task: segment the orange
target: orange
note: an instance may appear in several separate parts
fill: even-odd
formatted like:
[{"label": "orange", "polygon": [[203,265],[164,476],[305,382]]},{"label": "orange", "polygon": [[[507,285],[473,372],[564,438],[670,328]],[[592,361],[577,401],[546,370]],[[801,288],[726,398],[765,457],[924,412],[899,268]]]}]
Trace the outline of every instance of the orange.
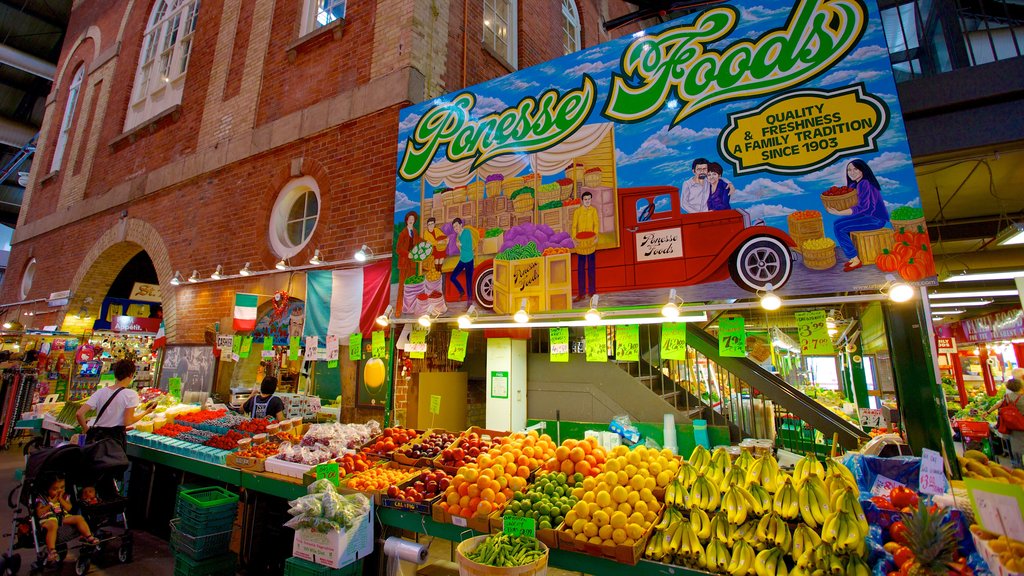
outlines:
[{"label": "orange", "polygon": [[589,437],[579,444],[579,447],[583,450],[585,454],[589,454],[592,452],[594,445],[591,443]]},{"label": "orange", "polygon": [[570,453],[569,457],[572,462],[579,462],[585,459],[586,453],[581,447],[578,446],[570,450]]},{"label": "orange", "polygon": [[481,500],[485,501],[490,502],[494,501],[495,497],[495,491],[490,488],[485,488],[480,492],[480,496]]},{"label": "orange", "polygon": [[464,496],[468,495],[468,492],[470,484],[468,483],[464,483],[460,485],[459,486],[456,491],[460,496]]},{"label": "orange", "polygon": [[497,490],[502,490],[508,486],[508,477],[503,475],[496,479],[497,485]]},{"label": "orange", "polygon": [[461,507],[457,505],[453,505],[448,507],[448,511],[451,515],[456,516],[460,515],[461,509]]},{"label": "orange", "polygon": [[468,497],[473,498],[480,496],[481,490],[479,484],[470,484],[468,490]]},{"label": "orange", "polygon": [[560,461],[568,459],[570,450],[567,446],[559,446],[555,451],[555,457]]},{"label": "orange", "polygon": [[522,455],[517,458],[516,463],[520,466],[527,466],[531,459],[524,455]]},{"label": "orange", "polygon": [[535,451],[533,447],[531,446],[527,446],[523,448],[522,452],[523,456],[530,458],[533,458],[535,455]]},{"label": "orange", "polygon": [[450,505],[455,505],[459,503],[460,495],[456,492],[448,492],[445,498],[445,502]]},{"label": "orange", "polygon": [[568,475],[575,473],[575,463],[571,460],[566,460],[561,463],[560,467],[560,471]]},{"label": "orange", "polygon": [[588,475],[591,469],[590,464],[585,460],[580,462],[576,463],[575,467],[574,472],[579,473],[584,475]]},{"label": "orange", "polygon": [[530,473],[530,469],[525,466],[520,466],[515,473],[521,478],[525,479],[529,477]]},{"label": "orange", "polygon": [[472,498],[469,503],[469,508],[475,511],[479,505],[482,499],[478,498]]},{"label": "orange", "polygon": [[589,455],[585,456],[584,461],[588,463],[591,467],[593,467],[597,465],[597,459],[591,454],[587,454]]},{"label": "orange", "polygon": [[499,507],[505,504],[507,498],[504,493],[499,491],[495,495],[494,504]]},{"label": "orange", "polygon": [[459,498],[458,506],[460,507],[464,507],[468,506],[471,500],[472,499],[468,496],[463,496]]},{"label": "orange", "polygon": [[510,463],[506,465],[505,469],[505,473],[509,475],[513,475],[516,474],[517,469],[517,465],[514,463]]},{"label": "orange", "polygon": [[481,515],[485,516],[490,514],[493,509],[492,504],[487,501],[482,501],[479,506],[477,510],[477,515]]}]

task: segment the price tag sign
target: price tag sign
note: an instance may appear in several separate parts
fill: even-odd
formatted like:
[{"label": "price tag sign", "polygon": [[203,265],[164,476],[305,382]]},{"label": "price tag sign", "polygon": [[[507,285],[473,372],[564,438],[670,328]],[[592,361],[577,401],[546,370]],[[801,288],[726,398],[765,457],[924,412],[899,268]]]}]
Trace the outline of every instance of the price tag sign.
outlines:
[{"label": "price tag sign", "polygon": [[289,360],[294,361],[298,360],[300,351],[300,337],[289,337]]},{"label": "price tag sign", "polygon": [[362,334],[358,333],[350,334],[349,341],[349,360],[358,361],[362,359]]},{"label": "price tag sign", "polygon": [[425,357],[425,353],[427,349],[426,338],[427,334],[427,330],[414,329],[409,336],[409,341],[406,347],[406,351],[409,352],[411,358],[421,359]]},{"label": "price tag sign", "polygon": [[263,349],[265,350],[261,350],[261,358],[272,358],[276,355],[275,354],[273,350],[267,350]]},{"label": "price tag sign", "polygon": [[182,394],[182,382],[180,377],[173,377],[168,379],[168,394],[176,397],[181,400]]},{"label": "price tag sign", "polygon": [[305,349],[304,360],[313,361],[317,360],[317,353],[319,342],[317,336],[308,336],[305,340]]},{"label": "price tag sign", "polygon": [[871,489],[871,494],[874,496],[888,496],[892,489],[898,487],[906,485],[879,474],[877,475],[874,483]]},{"label": "price tag sign", "polygon": [[231,348],[231,352],[233,356],[240,356],[241,346],[243,338],[239,335],[233,335],[232,338]]},{"label": "price tag sign", "polygon": [[945,494],[947,487],[943,459],[939,452],[925,448],[923,448],[919,480],[919,492],[926,494]]},{"label": "price tag sign", "polygon": [[333,360],[329,360],[327,364],[328,368],[337,368],[339,362],[338,358]]},{"label": "price tag sign", "polygon": [[616,344],[615,355],[616,360],[625,361],[639,361],[639,327],[637,324],[616,326],[615,333],[615,340]]},{"label": "price tag sign", "polygon": [[336,461],[331,463],[318,464],[315,471],[317,479],[329,479],[335,487],[339,487],[339,465]]},{"label": "price tag sign", "polygon": [[1014,540],[1024,541],[1024,488],[1018,485],[997,483],[990,480],[985,480],[966,478],[964,482],[968,490],[975,516],[977,520],[985,530],[999,534],[1003,534]]},{"label": "price tag sign", "polygon": [[463,362],[465,358],[468,340],[468,332],[460,329],[454,329],[451,333],[451,337],[447,355],[448,359]]},{"label": "price tag sign", "polygon": [[339,357],[339,340],[337,335],[328,333],[326,347],[326,359],[329,361],[337,361]]},{"label": "price tag sign", "polygon": [[507,371],[491,371],[491,398],[509,398],[509,375]]},{"label": "price tag sign", "polygon": [[607,332],[605,326],[586,326],[585,332],[586,358],[587,362],[607,362]]},{"label": "price tag sign", "polygon": [[270,335],[263,338],[262,345],[262,350],[273,350],[273,339]]},{"label": "price tag sign", "polygon": [[661,346],[661,360],[686,360],[686,327],[685,323],[662,323]]},{"label": "price tag sign", "polygon": [[441,403],[441,395],[430,395],[430,401],[429,412],[434,415],[439,415]]},{"label": "price tag sign", "polygon": [[373,358],[383,358],[386,356],[384,331],[373,331],[371,337],[371,352]]},{"label": "price tag sign", "polygon": [[[217,348],[223,351],[232,351],[234,339],[232,335],[217,335]],[[222,354],[223,359],[226,355]]]},{"label": "price tag sign", "polygon": [[503,515],[503,532],[511,537],[528,536],[532,538],[536,538],[536,523],[534,519],[530,518],[514,516],[510,514]]},{"label": "price tag sign", "polygon": [[875,409],[861,408],[859,411],[859,420],[862,427],[867,428],[876,428],[884,426],[884,418],[882,409]]},{"label": "price tag sign", "polygon": [[116,384],[116,376],[112,373],[105,373],[100,376],[98,387],[105,387]]},{"label": "price tag sign", "polygon": [[718,324],[719,352],[722,357],[746,357],[746,343],[745,320],[742,316],[736,318],[720,318]]},{"label": "price tag sign", "polygon": [[564,327],[554,327],[549,329],[550,351],[550,361],[564,363],[569,361],[569,339],[568,328]]},{"label": "price tag sign", "polygon": [[822,310],[805,312],[795,312],[802,355],[834,355],[835,352],[831,338],[828,333],[826,321],[826,312]]},{"label": "price tag sign", "polygon": [[239,354],[240,358],[248,358],[250,354],[252,347],[253,339],[251,336],[243,337]]}]

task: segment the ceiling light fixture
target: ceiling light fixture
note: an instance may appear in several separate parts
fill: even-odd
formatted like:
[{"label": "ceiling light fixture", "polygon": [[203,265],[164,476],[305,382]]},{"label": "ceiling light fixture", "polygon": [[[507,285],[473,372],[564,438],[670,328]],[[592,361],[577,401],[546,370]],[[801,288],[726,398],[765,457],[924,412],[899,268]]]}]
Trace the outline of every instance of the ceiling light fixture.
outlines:
[{"label": "ceiling light fixture", "polygon": [[530,321],[530,316],[528,312],[527,307],[528,303],[526,298],[521,299],[521,305],[519,310],[517,310],[513,316],[514,321],[521,324],[526,323]]},{"label": "ceiling light fixture", "polygon": [[679,304],[683,302],[677,295],[676,289],[670,289],[669,297],[667,303],[661,308],[661,313],[665,318],[674,319],[678,318],[680,314]]},{"label": "ceiling light fixture", "polygon": [[1008,280],[1024,277],[1024,270],[995,271],[991,272],[969,272],[965,270],[957,274],[953,275],[941,280],[941,282],[958,282]]},{"label": "ceiling light fixture", "polygon": [[419,325],[425,328],[430,328],[432,323],[432,317],[428,314],[424,314],[419,317],[417,321]]},{"label": "ceiling light fixture", "polygon": [[1015,297],[1019,296],[1018,290],[1008,289],[1006,290],[982,290],[972,291],[950,292],[937,292],[929,293],[930,300],[943,299],[968,298],[976,297],[980,298],[989,297]]},{"label": "ceiling light fixture", "polygon": [[313,256],[309,261],[309,265],[317,266],[322,265],[323,261],[320,250],[316,249]]},{"label": "ceiling light fixture", "polygon": [[354,259],[359,262],[366,262],[369,258],[373,257],[373,250],[364,243],[359,250],[354,253]]},{"label": "ceiling light fixture", "polygon": [[376,322],[379,326],[384,327],[389,326],[393,312],[393,307],[389,304],[386,308],[383,314],[382,314],[376,318]]},{"label": "ceiling light fixture", "polygon": [[223,269],[222,265],[218,264],[214,273],[211,275],[211,279],[215,280],[219,280],[223,278]]},{"label": "ceiling light fixture", "polygon": [[586,312],[584,316],[585,320],[590,324],[596,324],[600,322],[602,318],[602,314],[597,308],[599,300],[599,296],[595,294],[591,298],[590,303],[590,307]]},{"label": "ceiling light fixture", "polygon": [[288,270],[289,267],[286,259],[281,259],[283,260],[279,260],[275,265],[275,269],[283,271]]},{"label": "ceiling light fixture", "polygon": [[4,321],[3,328],[6,329],[11,329],[12,325],[12,323],[8,321],[6,321],[5,323]]},{"label": "ceiling light fixture", "polygon": [[201,279],[200,275],[198,271],[199,270],[194,269],[191,275],[188,280],[191,283],[195,283],[200,281]]},{"label": "ceiling light fixture", "polygon": [[897,282],[890,285],[887,291],[888,296],[891,301],[898,303],[906,302],[912,299],[914,295],[914,288],[909,284],[902,282]]},{"label": "ceiling light fixture", "polygon": [[466,313],[459,316],[457,320],[458,324],[461,329],[469,328],[478,317],[478,313],[475,305],[470,305]]},{"label": "ceiling light fixture", "polygon": [[763,309],[771,311],[778,310],[782,304],[781,298],[774,293],[772,284],[767,284],[765,293],[760,298],[760,305]]},{"label": "ceiling light fixture", "polygon": [[252,274],[252,271],[250,267],[250,262],[246,262],[242,269],[238,272],[242,276],[248,276]]},{"label": "ceiling light fixture", "polygon": [[965,306],[970,307],[985,306],[993,303],[993,300],[989,299],[982,299],[984,300],[964,301],[954,301],[930,302],[929,305],[932,308],[949,308]]},{"label": "ceiling light fixture", "polygon": [[996,244],[1002,246],[1017,245],[1024,244],[1024,224],[1020,223],[1013,223],[1000,232],[996,237]]},{"label": "ceiling light fixture", "polygon": [[179,271],[175,271],[174,275],[170,281],[170,285],[176,286],[180,285],[184,280],[182,276]]}]

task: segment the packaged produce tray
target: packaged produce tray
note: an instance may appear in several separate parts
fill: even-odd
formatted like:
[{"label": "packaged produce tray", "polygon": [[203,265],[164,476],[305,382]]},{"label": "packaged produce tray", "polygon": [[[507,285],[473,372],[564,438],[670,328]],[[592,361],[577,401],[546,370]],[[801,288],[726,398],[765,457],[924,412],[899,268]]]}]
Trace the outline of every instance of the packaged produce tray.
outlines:
[{"label": "packaged produce tray", "polygon": [[[583,553],[588,555],[607,558],[623,564],[636,565],[657,522],[653,522],[645,531],[642,537],[631,546],[619,545],[597,545],[578,541],[566,531],[564,526],[558,530],[558,549]],[[659,515],[661,510],[659,507]]]},{"label": "packaged produce tray", "polygon": [[[536,538],[552,549],[558,549],[558,533],[564,526],[563,522],[556,527],[551,529],[543,529],[537,528],[535,531]],[[495,533],[501,532],[503,529],[505,511],[494,512],[488,519],[490,532]]]},{"label": "packaged produce tray", "polygon": [[972,529],[971,534],[976,548],[979,554],[985,561],[988,565],[989,570],[993,576],[1023,576],[1024,572],[1017,571],[1017,572],[1012,571],[1003,564],[1002,559],[998,553],[992,549],[989,541],[982,538],[976,531],[976,529]]},{"label": "packaged produce tray", "polygon": [[456,435],[456,439],[441,449],[448,449],[455,445],[459,439],[459,435],[450,431],[438,428],[431,428],[421,433],[418,437],[403,445],[394,451],[393,456],[394,461],[402,465],[421,467],[434,467],[436,461],[441,455],[440,453],[433,458],[411,458],[406,456],[401,453],[406,449],[420,444],[432,434],[437,433],[448,433]]},{"label": "packaged produce tray", "polygon": [[288,477],[300,479],[315,466],[298,463],[288,462],[276,457],[271,457],[264,460],[264,468],[266,472],[277,474]]},{"label": "packaged produce tray", "polygon": [[265,471],[265,458],[240,457],[233,453],[227,455],[225,462],[227,466],[253,472],[261,472]]}]

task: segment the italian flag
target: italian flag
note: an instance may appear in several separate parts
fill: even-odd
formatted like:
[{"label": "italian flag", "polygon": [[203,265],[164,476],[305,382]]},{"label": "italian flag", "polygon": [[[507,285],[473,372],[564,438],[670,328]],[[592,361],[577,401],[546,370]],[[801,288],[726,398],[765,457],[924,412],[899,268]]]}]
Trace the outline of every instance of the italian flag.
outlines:
[{"label": "italian flag", "polygon": [[160,349],[166,345],[166,336],[164,326],[162,320],[157,334],[151,347],[153,351]]},{"label": "italian flag", "polygon": [[250,331],[254,329],[256,324],[258,303],[258,295],[254,294],[236,293],[233,320],[233,328],[237,331]]},{"label": "italian flag", "polygon": [[359,268],[330,271],[307,271],[304,337],[317,336],[323,343],[329,334],[344,336],[355,333],[368,334],[373,331],[376,318],[384,312],[390,299],[390,285],[391,261],[382,261],[377,263]]}]

